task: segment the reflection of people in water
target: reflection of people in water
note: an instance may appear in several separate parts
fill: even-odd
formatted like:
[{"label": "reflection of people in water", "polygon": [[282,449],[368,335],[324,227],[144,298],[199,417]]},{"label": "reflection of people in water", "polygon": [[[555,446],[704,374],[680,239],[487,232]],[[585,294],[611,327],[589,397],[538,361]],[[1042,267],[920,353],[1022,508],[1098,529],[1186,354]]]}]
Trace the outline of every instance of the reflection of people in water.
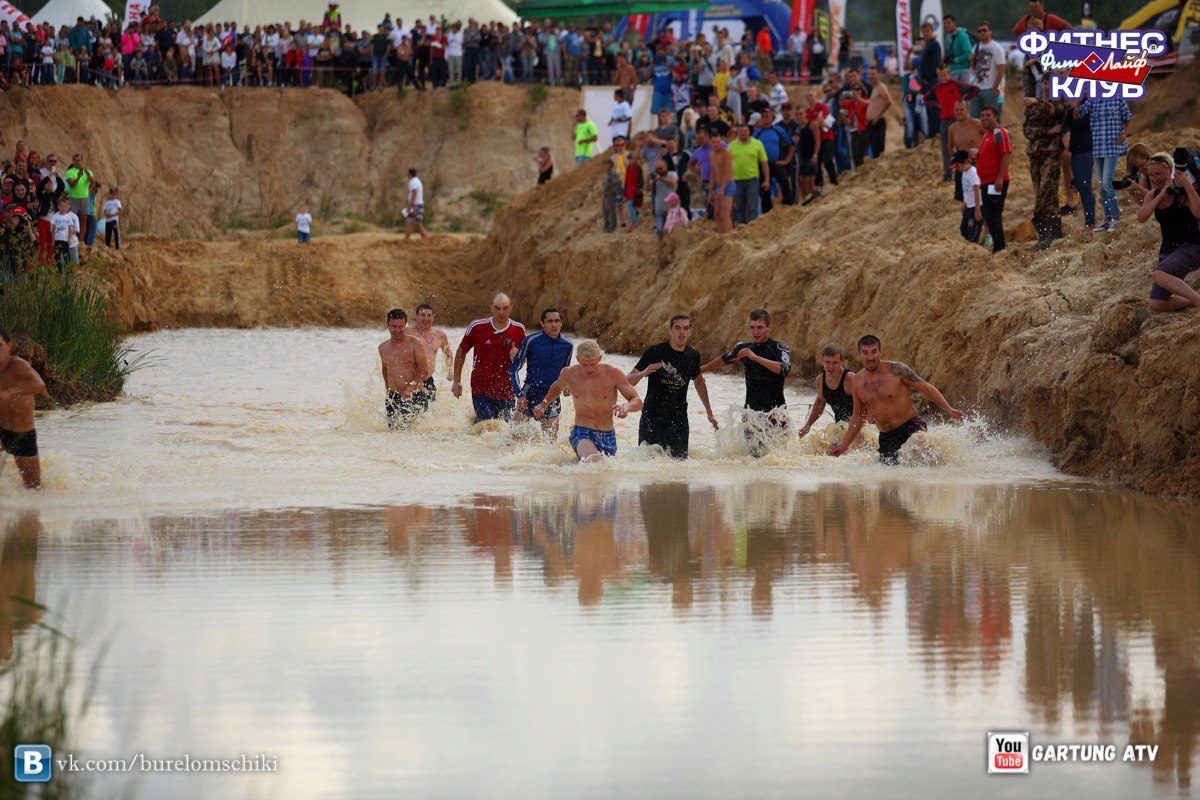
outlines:
[{"label": "reflection of people in water", "polygon": [[850,380],[850,389],[854,399],[854,412],[844,439],[828,451],[830,455],[839,456],[847,450],[859,433],[868,413],[873,417],[879,430],[879,450],[881,463],[898,464],[900,448],[914,435],[926,431],[926,422],[917,414],[910,391],[918,391],[956,420],[963,420],[964,414],[951,406],[936,387],[921,378],[909,367],[903,363],[882,360],[881,343],[877,337],[868,334],[859,340],[859,357],[865,368]]},{"label": "reflection of people in water", "polygon": [[494,560],[495,577],[509,583],[512,578],[512,550],[519,538],[513,496],[475,495],[470,507],[462,511],[462,523],[466,529],[467,541],[474,548],[490,552]]},{"label": "reflection of people in water", "polygon": [[648,484],[640,489],[640,505],[648,542],[648,567],[651,573],[662,577],[672,583],[672,603],[678,608],[689,608],[693,602],[692,581],[697,572],[697,563],[692,556],[689,538],[689,518],[690,494],[687,484]]},{"label": "reflection of people in water", "polygon": [[14,636],[41,618],[42,612],[32,604],[37,602],[36,579],[36,568],[38,553],[38,540],[41,528],[39,519],[35,513],[25,513],[11,523],[0,543],[0,662],[11,658],[14,642]]},{"label": "reflection of people in water", "polygon": [[575,515],[574,569],[578,583],[578,597],[581,605],[596,605],[603,599],[605,579],[616,574],[619,566],[615,542],[616,497],[611,493],[600,489],[581,492],[577,497]]}]

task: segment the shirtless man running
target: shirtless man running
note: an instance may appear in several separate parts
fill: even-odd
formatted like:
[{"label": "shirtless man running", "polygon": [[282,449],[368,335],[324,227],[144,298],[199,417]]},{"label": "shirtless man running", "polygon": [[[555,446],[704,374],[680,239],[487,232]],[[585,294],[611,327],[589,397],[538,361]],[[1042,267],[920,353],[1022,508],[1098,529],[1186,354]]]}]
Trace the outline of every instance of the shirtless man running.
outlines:
[{"label": "shirtless man running", "polygon": [[36,430],[34,426],[34,399],[36,395],[45,393],[46,388],[42,379],[27,361],[12,355],[10,334],[0,327],[0,450],[13,456],[26,488],[35,489],[41,486],[41,473]]},{"label": "shirtless man running", "polygon": [[911,368],[901,362],[885,361],[881,359],[881,341],[871,334],[861,338],[858,343],[859,355],[865,370],[854,376],[850,383],[850,390],[854,398],[853,413],[845,438],[838,444],[830,448],[829,455],[840,456],[849,448],[860,431],[868,413],[872,415],[880,432],[879,439],[880,461],[885,464],[897,464],[901,447],[915,434],[926,430],[925,420],[918,416],[909,390],[919,391],[954,419],[961,420],[965,414],[950,406],[938,389],[918,376]]},{"label": "shirtless man running", "polygon": [[387,395],[385,405],[389,429],[407,428],[421,412],[428,408],[428,403],[422,400],[424,380],[431,376],[425,349],[418,338],[407,333],[407,313],[396,307],[388,312],[387,321],[390,338],[379,345],[379,352]]},{"label": "shirtless man running", "polygon": [[728,140],[719,136],[712,136],[712,150],[710,157],[710,201],[714,210],[714,230],[719,233],[731,231],[733,227],[732,214],[734,191],[732,154],[728,150]]},{"label": "shirtless man running", "polygon": [[452,369],[453,357],[446,332],[434,327],[435,313],[433,307],[427,303],[421,303],[416,310],[416,324],[409,327],[406,332],[419,340],[424,349],[430,374],[424,381],[420,401],[426,409],[436,398],[437,390],[434,377],[438,352],[442,353],[447,380],[452,379]]},{"label": "shirtless man running", "polygon": [[[584,341],[576,347],[578,364],[563,369],[541,402],[533,408],[533,416],[540,421],[549,407],[563,391],[568,391],[574,400],[575,424],[568,437],[580,461],[600,461],[605,456],[616,456],[617,446],[612,417],[623,419],[642,408],[642,400],[623,372],[616,367],[601,364],[601,353],[595,341]],[[616,403],[618,391],[628,402]]]}]

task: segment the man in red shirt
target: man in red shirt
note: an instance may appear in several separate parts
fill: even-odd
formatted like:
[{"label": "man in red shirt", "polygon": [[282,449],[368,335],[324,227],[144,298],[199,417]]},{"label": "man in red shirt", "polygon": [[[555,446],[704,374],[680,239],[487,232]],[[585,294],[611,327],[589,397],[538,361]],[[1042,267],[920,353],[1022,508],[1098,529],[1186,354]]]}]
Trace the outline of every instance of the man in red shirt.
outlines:
[{"label": "man in red shirt", "polygon": [[834,135],[829,107],[820,100],[816,88],[808,88],[807,93],[808,106],[804,113],[805,122],[812,134],[815,143],[810,162],[811,172],[804,187],[809,193],[808,198],[802,204],[806,204],[822,197],[822,192],[817,188],[820,184],[821,166],[824,165],[830,184],[836,186],[838,182],[837,169],[834,159]]},{"label": "man in red shirt", "polygon": [[501,292],[491,302],[492,317],[473,321],[465,333],[454,360],[452,393],[456,398],[462,395],[461,375],[468,351],[475,350],[471,376],[471,394],[477,422],[494,419],[510,420],[515,408],[515,398],[509,373],[512,361],[525,337],[525,327],[520,323],[509,319],[512,311],[512,300]]},{"label": "man in red shirt", "polygon": [[1055,15],[1046,13],[1044,9],[1044,4],[1042,0],[1029,0],[1027,15],[1020,18],[1013,28],[1014,37],[1018,37],[1029,29],[1030,18],[1041,20],[1042,26],[1041,30],[1051,30],[1055,31],[1072,30],[1072,26],[1062,18]]},{"label": "man in red shirt", "polygon": [[985,106],[980,113],[980,121],[984,132],[979,147],[977,170],[981,186],[982,198],[982,214],[993,241],[993,254],[1005,248],[1005,240],[1002,217],[1010,177],[1009,170],[1012,154],[1012,145],[1008,132],[998,124],[998,110],[993,106]]},{"label": "man in red shirt", "polygon": [[950,169],[951,153],[948,147],[948,130],[955,121],[954,111],[955,105],[960,99],[971,100],[979,92],[978,88],[972,85],[953,80],[947,63],[937,66],[937,75],[938,81],[925,95],[927,102],[938,104],[940,121],[939,138],[940,136],[943,167],[943,182],[952,182],[953,178]]}]

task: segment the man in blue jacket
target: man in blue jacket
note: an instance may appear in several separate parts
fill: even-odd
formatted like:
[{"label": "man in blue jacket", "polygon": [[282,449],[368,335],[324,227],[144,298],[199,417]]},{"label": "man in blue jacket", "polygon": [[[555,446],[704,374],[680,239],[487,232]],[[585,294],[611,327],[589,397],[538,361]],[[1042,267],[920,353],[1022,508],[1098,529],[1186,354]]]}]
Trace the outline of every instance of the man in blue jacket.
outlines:
[{"label": "man in blue jacket", "polygon": [[[541,403],[563,369],[569,365],[573,354],[573,343],[561,334],[563,323],[561,312],[555,308],[547,308],[541,312],[541,331],[526,336],[512,362],[509,372],[516,399],[516,407],[519,414],[532,420],[532,409]],[[546,410],[541,420],[542,430],[554,440],[557,436],[562,399],[557,398]],[[522,365],[527,365],[524,386],[519,378]]]}]

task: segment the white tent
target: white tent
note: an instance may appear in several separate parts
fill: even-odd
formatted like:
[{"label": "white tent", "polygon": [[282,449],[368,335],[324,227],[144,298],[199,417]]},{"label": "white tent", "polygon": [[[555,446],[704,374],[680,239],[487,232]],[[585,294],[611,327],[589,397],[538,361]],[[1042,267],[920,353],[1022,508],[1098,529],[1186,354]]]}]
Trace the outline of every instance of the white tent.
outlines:
[{"label": "white tent", "polygon": [[103,22],[113,15],[111,8],[102,0],[49,0],[51,1],[31,18],[37,24],[48,22],[56,28],[64,25],[72,27],[80,16],[86,21],[95,18]]},{"label": "white tent", "polygon": [[[386,14],[390,14],[393,21],[400,19],[407,29],[418,19],[427,19],[432,15],[452,21],[460,20],[465,24],[470,17],[482,22],[496,21],[511,24],[517,20],[517,15],[501,0],[396,0],[347,0],[340,5],[343,26],[348,23],[356,30],[365,30],[374,33]],[[222,0],[196,21],[200,23],[236,22],[239,29],[244,25],[255,26],[286,22],[297,23],[302,20],[312,23],[319,23],[328,7],[327,0]]]}]

